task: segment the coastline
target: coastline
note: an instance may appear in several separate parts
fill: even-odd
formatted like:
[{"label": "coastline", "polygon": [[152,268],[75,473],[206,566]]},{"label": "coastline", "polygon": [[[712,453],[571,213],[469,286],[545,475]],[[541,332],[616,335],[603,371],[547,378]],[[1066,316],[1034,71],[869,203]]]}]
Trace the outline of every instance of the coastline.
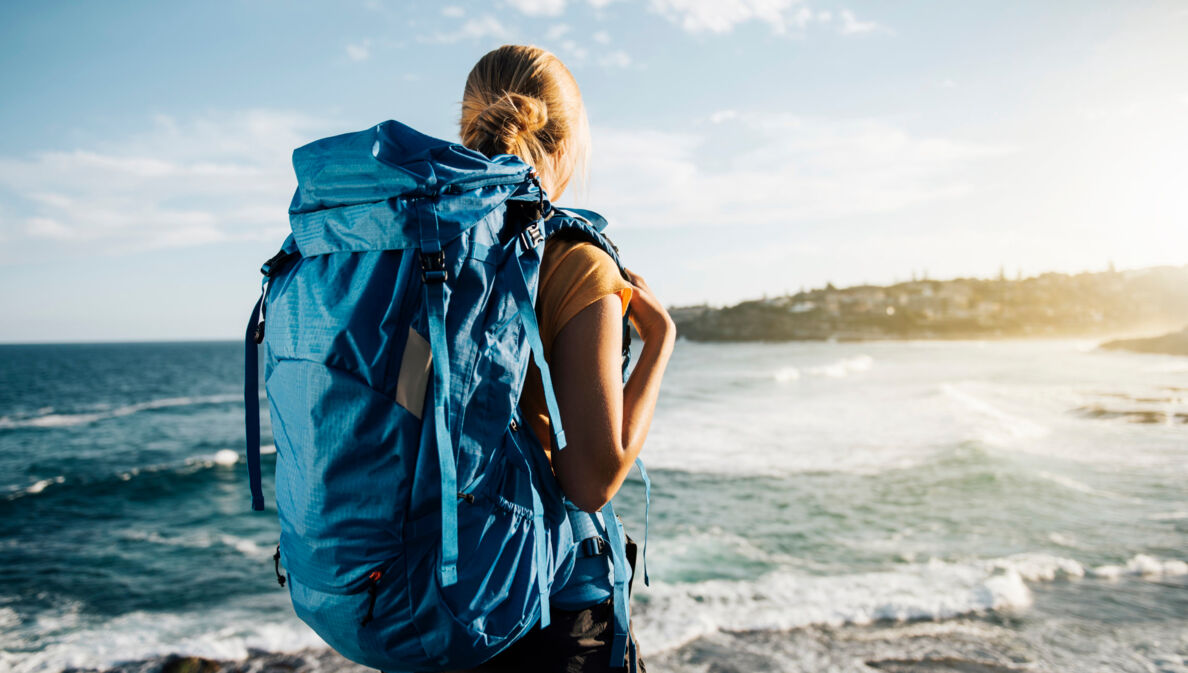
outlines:
[{"label": "coastline", "polygon": [[1122,350],[1137,353],[1188,356],[1188,328],[1178,331],[1152,337],[1111,340],[1101,344],[1100,348],[1108,350]]},{"label": "coastline", "polygon": [[[723,631],[699,637],[672,649],[643,655],[648,666],[655,671],[699,671],[707,669],[724,673],[779,671],[826,673],[1053,673],[1076,670],[1145,671],[1151,661],[1173,664],[1188,652],[1188,633],[1182,620],[1148,622],[1143,614],[1181,615],[1188,601],[1183,594],[1188,585],[1184,577],[1167,577],[1158,582],[1147,579],[1073,578],[1030,584],[1035,603],[1027,607],[995,610],[943,619],[880,620],[867,624],[810,625],[796,628]],[[328,649],[308,648],[292,652],[251,651],[245,659],[221,660],[173,654],[157,658],[126,662],[105,669],[67,668],[61,673],[239,673],[246,672],[331,673],[374,673]],[[1108,594],[1121,601],[1115,614],[1101,614],[1099,599]],[[1144,653],[1133,650],[1136,634],[1141,632]]]}]

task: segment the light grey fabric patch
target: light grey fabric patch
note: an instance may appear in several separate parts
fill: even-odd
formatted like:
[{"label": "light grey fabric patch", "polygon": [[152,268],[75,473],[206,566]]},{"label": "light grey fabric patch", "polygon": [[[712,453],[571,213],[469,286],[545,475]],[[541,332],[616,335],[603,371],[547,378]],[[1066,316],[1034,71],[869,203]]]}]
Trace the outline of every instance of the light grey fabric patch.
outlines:
[{"label": "light grey fabric patch", "polygon": [[430,345],[419,333],[410,328],[400,367],[395,397],[395,401],[419,419],[422,415],[427,383],[431,372],[432,356]]}]

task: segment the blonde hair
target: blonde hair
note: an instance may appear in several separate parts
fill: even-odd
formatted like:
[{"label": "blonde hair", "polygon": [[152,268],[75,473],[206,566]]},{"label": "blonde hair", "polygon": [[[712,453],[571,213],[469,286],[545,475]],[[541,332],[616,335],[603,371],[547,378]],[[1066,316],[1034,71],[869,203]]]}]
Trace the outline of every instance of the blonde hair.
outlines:
[{"label": "blonde hair", "polygon": [[571,73],[555,55],[539,47],[518,45],[504,45],[484,55],[471,70],[465,84],[460,122],[460,135],[464,145],[490,156],[498,154],[514,154],[535,168],[548,188],[563,187],[575,173],[584,180],[589,148],[589,127],[579,88]]}]

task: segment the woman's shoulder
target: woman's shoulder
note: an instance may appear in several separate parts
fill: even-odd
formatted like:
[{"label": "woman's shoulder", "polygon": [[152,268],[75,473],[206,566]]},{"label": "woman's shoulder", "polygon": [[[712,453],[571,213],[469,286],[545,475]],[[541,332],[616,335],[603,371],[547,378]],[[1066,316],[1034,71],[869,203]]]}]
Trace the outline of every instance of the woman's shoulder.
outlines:
[{"label": "woman's shoulder", "polygon": [[619,295],[625,308],[629,302],[634,289],[623,276],[615,260],[598,245],[588,241],[567,239],[551,239],[546,245],[541,267],[540,288],[537,305],[542,324],[542,333],[551,343],[551,338],[575,315],[587,306],[607,295]]},{"label": "woman's shoulder", "polygon": [[607,274],[620,275],[618,267],[613,258],[597,244],[584,240],[553,238],[546,243],[541,270],[542,278],[559,272],[568,275],[586,276],[592,272],[601,275]]}]

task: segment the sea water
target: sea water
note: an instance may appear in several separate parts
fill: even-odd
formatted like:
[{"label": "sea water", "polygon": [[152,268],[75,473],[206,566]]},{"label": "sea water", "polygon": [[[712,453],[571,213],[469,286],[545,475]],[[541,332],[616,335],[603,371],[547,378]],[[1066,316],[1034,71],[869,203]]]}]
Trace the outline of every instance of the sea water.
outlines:
[{"label": "sea water", "polygon": [[[1078,341],[678,344],[644,454],[654,483],[647,558],[651,586],[635,581],[634,626],[650,671],[1188,671],[1188,358],[1104,352]],[[236,661],[288,655],[296,668],[348,670],[295,616],[274,576],[272,556],[278,532],[274,511],[251,513],[242,448],[242,345],[230,343],[0,346],[0,670],[143,669],[173,653]],[[643,538],[643,488],[633,476],[615,502],[631,535]],[[265,426],[265,493],[271,499],[273,455]]]}]

